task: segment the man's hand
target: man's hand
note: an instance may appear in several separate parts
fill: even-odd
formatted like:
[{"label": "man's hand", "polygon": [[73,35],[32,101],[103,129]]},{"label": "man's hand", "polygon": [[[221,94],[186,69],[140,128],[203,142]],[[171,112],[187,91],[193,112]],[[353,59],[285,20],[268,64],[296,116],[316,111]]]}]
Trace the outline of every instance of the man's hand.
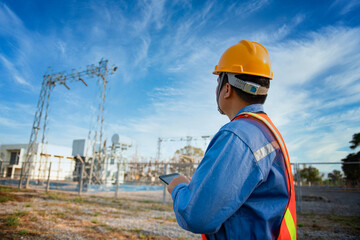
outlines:
[{"label": "man's hand", "polygon": [[190,182],[190,178],[186,177],[182,175],[179,176],[172,179],[174,180],[171,181],[167,187],[168,192],[171,194],[175,186],[176,186],[180,183],[188,183]]}]

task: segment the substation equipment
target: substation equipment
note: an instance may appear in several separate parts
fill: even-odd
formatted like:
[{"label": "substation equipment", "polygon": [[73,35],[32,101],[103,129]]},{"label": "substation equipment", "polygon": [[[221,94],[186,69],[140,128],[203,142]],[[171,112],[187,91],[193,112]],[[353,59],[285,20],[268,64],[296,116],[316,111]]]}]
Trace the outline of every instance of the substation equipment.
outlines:
[{"label": "substation equipment", "polygon": [[[138,161],[136,157],[134,161],[127,162],[127,166],[124,178],[126,182],[153,183],[158,183],[159,181],[158,177],[164,174],[177,172],[185,174],[188,176],[192,176],[202,158],[195,158],[191,152],[191,145],[192,141],[204,141],[205,146],[207,146],[207,143],[211,136],[203,136],[199,137],[189,136],[184,137],[163,137],[158,138],[157,152],[155,159],[144,162]],[[162,144],[166,142],[172,142],[176,143],[181,142],[186,142],[186,152],[182,154],[175,155],[168,161],[161,159]]]}]

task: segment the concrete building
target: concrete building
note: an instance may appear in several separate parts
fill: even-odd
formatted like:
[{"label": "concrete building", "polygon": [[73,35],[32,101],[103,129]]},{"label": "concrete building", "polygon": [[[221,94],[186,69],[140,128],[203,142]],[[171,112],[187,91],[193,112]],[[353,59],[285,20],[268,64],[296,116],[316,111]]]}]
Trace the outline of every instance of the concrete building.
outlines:
[{"label": "concrete building", "polygon": [[[75,163],[71,148],[67,147],[52,145],[46,144],[48,145],[36,144],[37,154],[33,161],[33,164],[31,174],[31,179],[41,179],[43,180],[48,178],[49,168],[51,162],[50,180],[73,180],[73,172],[75,168]],[[1,167],[0,172],[2,177],[19,178],[20,176],[22,164],[26,161],[26,153],[28,144],[12,144],[8,145],[0,145],[0,156],[2,160],[0,163]]]},{"label": "concrete building", "polygon": [[[85,171],[84,180],[89,176],[91,164],[91,157],[93,154],[93,147],[91,141],[84,139],[73,140],[72,148],[68,147],[46,144],[48,145],[37,144],[36,149],[36,156],[33,160],[31,175],[31,179],[36,180],[45,180],[48,178],[50,163],[51,163],[50,181],[58,180],[61,181],[65,180],[78,181],[81,171],[81,161],[75,157],[80,156],[85,162]],[[121,142],[119,135],[115,134],[112,139],[112,146],[108,146],[103,153],[105,158],[103,167],[102,182],[107,185],[113,185],[116,181],[118,174],[120,183],[124,183],[125,165],[127,161],[127,154],[132,145],[132,140],[121,136]],[[21,169],[26,160],[26,156],[28,144],[10,144],[6,145],[0,145],[0,176],[3,177],[20,179]],[[100,144],[95,147],[96,154],[100,151]],[[119,175],[118,173],[118,163],[121,163]]]}]

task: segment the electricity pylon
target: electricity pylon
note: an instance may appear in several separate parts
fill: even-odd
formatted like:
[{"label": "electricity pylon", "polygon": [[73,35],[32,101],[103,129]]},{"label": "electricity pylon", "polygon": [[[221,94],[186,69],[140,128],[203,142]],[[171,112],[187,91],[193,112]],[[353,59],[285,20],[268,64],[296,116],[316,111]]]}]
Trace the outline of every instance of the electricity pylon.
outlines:
[{"label": "electricity pylon", "polygon": [[[25,161],[21,171],[21,176],[18,187],[22,188],[23,180],[26,179],[25,187],[28,188],[34,166],[33,166],[36,161],[37,152],[39,149],[37,142],[38,133],[41,129],[41,125],[43,120],[41,150],[43,150],[43,146],[47,143],[46,138],[46,132],[48,117],[48,111],[50,100],[50,96],[55,86],[60,84],[65,86],[69,90],[67,83],[72,82],[79,81],[83,82],[86,87],[87,85],[83,78],[87,77],[91,78],[96,77],[100,77],[103,83],[101,109],[99,118],[101,122],[99,131],[100,141],[102,140],[104,103],[105,103],[105,92],[107,80],[106,79],[108,73],[112,74],[116,71],[117,67],[109,69],[107,68],[108,60],[101,60],[98,66],[93,65],[88,65],[86,70],[79,72],[74,69],[69,73],[62,72],[51,74],[46,74],[43,76],[43,80],[39,98],[38,101],[30,137],[29,143],[25,157]],[[43,153],[39,153],[41,158]],[[93,162],[95,158],[93,153]],[[97,140],[95,136],[95,142]],[[45,113],[44,110],[44,105],[45,107]]]}]

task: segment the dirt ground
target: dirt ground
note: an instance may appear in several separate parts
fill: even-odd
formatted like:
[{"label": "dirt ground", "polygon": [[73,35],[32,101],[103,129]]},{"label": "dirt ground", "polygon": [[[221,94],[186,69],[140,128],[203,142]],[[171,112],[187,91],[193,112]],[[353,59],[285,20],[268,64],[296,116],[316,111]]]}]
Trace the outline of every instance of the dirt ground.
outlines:
[{"label": "dirt ground", "polygon": [[[162,191],[132,192],[120,192],[119,199],[114,199],[113,194],[107,196],[103,194],[84,194],[80,197],[75,194],[71,194],[64,192],[52,191],[48,193],[36,190],[20,190],[0,185],[0,239],[158,239],[162,240],[169,239],[201,239],[200,235],[193,234],[181,229],[178,225],[172,209],[171,200],[167,195],[167,203],[162,203]],[[308,214],[298,214],[298,239],[360,239],[360,216],[323,215]]]}]

